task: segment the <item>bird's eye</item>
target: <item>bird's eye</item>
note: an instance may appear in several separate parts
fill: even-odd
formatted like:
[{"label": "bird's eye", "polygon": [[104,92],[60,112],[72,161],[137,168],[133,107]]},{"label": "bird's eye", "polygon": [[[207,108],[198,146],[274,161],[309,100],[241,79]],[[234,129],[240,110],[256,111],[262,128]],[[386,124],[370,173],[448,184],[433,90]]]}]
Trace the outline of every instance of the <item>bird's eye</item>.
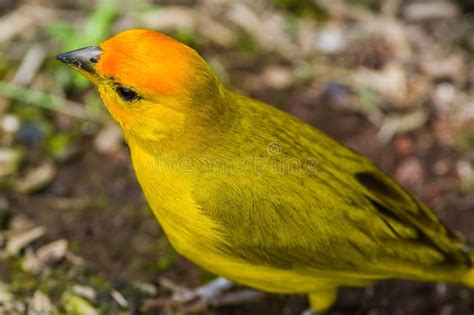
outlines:
[{"label": "bird's eye", "polygon": [[136,100],[139,97],[137,93],[134,91],[128,88],[126,88],[122,86],[119,86],[115,88],[117,93],[124,101],[129,102]]}]

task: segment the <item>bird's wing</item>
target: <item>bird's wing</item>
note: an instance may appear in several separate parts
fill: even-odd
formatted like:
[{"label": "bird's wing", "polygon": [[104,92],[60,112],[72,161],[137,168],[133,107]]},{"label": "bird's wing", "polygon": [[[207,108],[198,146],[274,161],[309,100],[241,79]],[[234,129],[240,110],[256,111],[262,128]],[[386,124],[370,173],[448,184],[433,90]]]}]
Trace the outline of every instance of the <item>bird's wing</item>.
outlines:
[{"label": "bird's wing", "polygon": [[[200,182],[194,189],[194,196],[204,213],[220,225],[223,238],[220,249],[224,254],[255,264],[281,268],[303,270],[312,269],[366,274],[405,275],[422,278],[427,272],[467,269],[471,262],[467,255],[461,251],[462,241],[448,231],[431,210],[410,195],[371,162],[328,138],[322,138],[330,146],[323,155],[312,148],[312,154],[316,155],[318,163],[315,170],[309,171],[303,167],[295,170],[290,167],[272,166],[266,161],[255,170],[227,172],[207,172],[200,175]],[[307,152],[291,149],[295,156],[308,156]],[[317,138],[322,144],[321,137],[327,137],[323,133]],[[284,134],[280,141],[287,139]]]}]

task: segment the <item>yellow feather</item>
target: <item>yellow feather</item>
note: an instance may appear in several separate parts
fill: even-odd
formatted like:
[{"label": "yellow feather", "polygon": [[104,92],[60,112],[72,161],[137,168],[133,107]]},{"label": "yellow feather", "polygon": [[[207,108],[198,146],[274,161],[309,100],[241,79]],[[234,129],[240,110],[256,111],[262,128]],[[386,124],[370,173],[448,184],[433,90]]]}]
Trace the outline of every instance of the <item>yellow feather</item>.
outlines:
[{"label": "yellow feather", "polygon": [[[371,162],[318,130],[275,108],[225,89],[204,61],[190,48],[156,32],[141,30],[130,30],[122,33],[102,44],[103,52],[91,75],[108,109],[124,130],[138,180],[155,215],[171,242],[179,252],[201,266],[237,282],[271,292],[308,293],[312,307],[318,311],[327,309],[334,302],[339,286],[367,286],[380,279],[395,278],[463,283],[474,288],[474,273],[471,256],[465,252],[463,242],[443,225],[432,210],[412,196]],[[123,86],[137,94],[131,99],[123,98],[117,91],[116,86]]]}]

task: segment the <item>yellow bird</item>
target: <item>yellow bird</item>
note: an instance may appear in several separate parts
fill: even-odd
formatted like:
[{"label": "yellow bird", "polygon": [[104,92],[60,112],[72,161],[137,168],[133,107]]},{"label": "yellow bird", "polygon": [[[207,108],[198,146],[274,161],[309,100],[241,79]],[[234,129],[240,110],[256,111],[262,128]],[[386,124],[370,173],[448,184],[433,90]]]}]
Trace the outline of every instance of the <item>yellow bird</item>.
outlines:
[{"label": "yellow bird", "polygon": [[278,109],[225,88],[203,59],[191,48],[163,34],[148,30],[128,30],[115,36],[96,47],[89,47],[60,55],[59,59],[87,77],[95,84],[108,110],[121,127],[130,150],[134,169],[149,204],[170,241],[178,252],[204,268],[239,283],[270,292],[308,293],[311,308],[315,311],[325,311],[334,303],[339,286],[368,286],[381,279],[395,278],[456,283],[474,287],[473,251],[462,240],[447,229],[432,210],[415,198],[366,158],[339,143],[321,131]]}]

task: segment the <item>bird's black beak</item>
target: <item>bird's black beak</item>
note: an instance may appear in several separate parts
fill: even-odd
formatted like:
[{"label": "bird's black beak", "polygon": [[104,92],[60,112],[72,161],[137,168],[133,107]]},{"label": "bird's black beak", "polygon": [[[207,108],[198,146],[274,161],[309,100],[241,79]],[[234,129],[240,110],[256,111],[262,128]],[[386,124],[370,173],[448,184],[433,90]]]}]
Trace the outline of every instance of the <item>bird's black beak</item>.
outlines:
[{"label": "bird's black beak", "polygon": [[101,55],[102,51],[99,46],[91,46],[69,52],[58,55],[56,58],[62,62],[78,70],[82,70],[87,72],[91,74],[95,74],[94,68],[98,61]]}]

